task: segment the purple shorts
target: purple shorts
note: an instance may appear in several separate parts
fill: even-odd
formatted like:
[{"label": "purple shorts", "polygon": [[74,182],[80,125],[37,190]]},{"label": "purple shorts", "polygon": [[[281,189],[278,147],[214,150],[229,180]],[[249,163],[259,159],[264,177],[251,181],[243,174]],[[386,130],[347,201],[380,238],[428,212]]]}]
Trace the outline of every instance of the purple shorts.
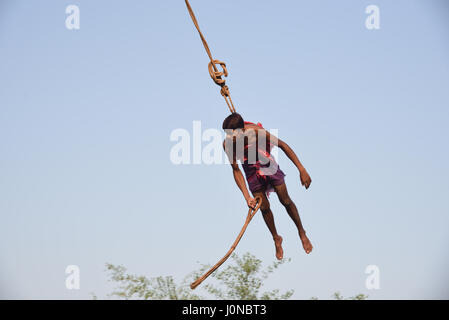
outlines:
[{"label": "purple shorts", "polygon": [[264,173],[263,167],[253,164],[244,164],[243,166],[246,177],[250,191],[254,194],[256,192],[265,191],[268,197],[270,192],[274,191],[274,186],[278,186],[283,184],[285,175],[278,165],[275,172],[269,173]]}]

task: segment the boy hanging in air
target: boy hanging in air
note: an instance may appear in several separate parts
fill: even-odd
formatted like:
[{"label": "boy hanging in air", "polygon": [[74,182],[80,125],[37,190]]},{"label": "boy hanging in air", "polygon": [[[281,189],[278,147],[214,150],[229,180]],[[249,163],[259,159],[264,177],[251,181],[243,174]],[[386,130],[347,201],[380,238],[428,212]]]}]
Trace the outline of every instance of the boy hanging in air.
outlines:
[{"label": "boy hanging in air", "polygon": [[[287,188],[284,181],[284,174],[270,153],[273,146],[279,147],[299,170],[301,183],[307,190],[311,183],[311,178],[292,149],[286,143],[272,135],[260,125],[244,121],[240,114],[234,112],[224,120],[223,125],[226,135],[223,146],[231,164],[235,181],[237,185],[242,192],[249,207],[252,208],[256,206],[256,201],[253,197],[259,196],[263,199],[260,208],[265,222],[273,237],[276,251],[276,258],[280,260],[283,258],[282,237],[277,232],[267,196],[271,191],[275,191],[280,201],[297,227],[302,246],[307,254],[311,252],[313,247],[303,227],[295,204],[288,195]],[[249,188],[253,196],[252,198],[247,189],[245,181],[238,165],[237,160],[241,161]]]}]

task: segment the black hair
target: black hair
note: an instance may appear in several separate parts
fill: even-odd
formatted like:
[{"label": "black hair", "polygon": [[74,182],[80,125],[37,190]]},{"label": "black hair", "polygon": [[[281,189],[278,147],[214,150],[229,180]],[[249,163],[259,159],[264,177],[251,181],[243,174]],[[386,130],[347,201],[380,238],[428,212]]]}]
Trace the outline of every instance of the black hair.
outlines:
[{"label": "black hair", "polygon": [[235,112],[233,113],[224,119],[223,124],[222,126],[223,130],[230,129],[234,130],[235,129],[243,129],[244,127],[244,121],[241,115]]}]

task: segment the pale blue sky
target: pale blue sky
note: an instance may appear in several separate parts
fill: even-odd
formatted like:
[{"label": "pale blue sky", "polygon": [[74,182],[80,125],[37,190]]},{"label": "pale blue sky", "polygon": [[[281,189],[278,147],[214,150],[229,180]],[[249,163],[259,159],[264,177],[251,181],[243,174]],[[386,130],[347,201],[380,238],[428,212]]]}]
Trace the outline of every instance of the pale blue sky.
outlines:
[{"label": "pale blue sky", "polygon": [[[93,291],[101,298],[112,290],[103,267],[106,262],[126,265],[131,272],[151,276],[172,275],[179,279],[203,263],[215,263],[229,248],[245,219],[246,204],[235,185],[229,165],[173,165],[169,159],[171,131],[177,128],[191,129],[193,120],[201,120],[204,128],[218,128],[229,111],[207,72],[207,57],[183,1],[24,1],[0,0],[0,298],[87,299]],[[310,190],[301,189],[296,168],[281,154],[279,161],[315,249],[309,257],[303,252],[292,222],[273,194],[272,205],[279,233],[284,237],[285,256],[293,259],[267,282],[267,288],[295,289],[294,299],[327,298],[338,289],[344,295],[366,293],[373,299],[408,299],[449,298],[449,231],[449,153],[447,148],[449,111],[449,6],[444,0],[300,1],[212,1],[190,0],[215,57],[226,62],[230,73],[228,81],[236,107],[246,120],[263,122],[265,127],[278,129],[280,137],[296,151],[313,179]],[[269,264],[274,258],[274,245],[259,214],[249,227],[236,252],[250,252]],[[80,5],[81,29],[73,32],[65,29],[65,7],[70,4]],[[81,268],[81,290],[65,289],[65,267],[73,263]],[[365,28],[365,7],[371,4],[380,6],[380,30],[370,31]],[[365,289],[365,266],[374,264],[380,267],[380,290]]]}]

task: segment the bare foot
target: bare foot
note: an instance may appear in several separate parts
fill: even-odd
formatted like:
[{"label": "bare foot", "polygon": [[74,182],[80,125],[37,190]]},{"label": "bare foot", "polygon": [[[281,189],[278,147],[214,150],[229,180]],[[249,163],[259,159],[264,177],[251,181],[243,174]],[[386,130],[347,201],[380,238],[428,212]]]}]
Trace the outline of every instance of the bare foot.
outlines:
[{"label": "bare foot", "polygon": [[312,251],[313,247],[310,241],[306,235],[305,233],[300,233],[300,238],[304,249],[306,253],[307,254],[308,254]]},{"label": "bare foot", "polygon": [[278,260],[282,260],[283,259],[283,255],[282,240],[283,240],[281,236],[278,235],[273,237],[275,243],[276,253],[276,257]]}]

